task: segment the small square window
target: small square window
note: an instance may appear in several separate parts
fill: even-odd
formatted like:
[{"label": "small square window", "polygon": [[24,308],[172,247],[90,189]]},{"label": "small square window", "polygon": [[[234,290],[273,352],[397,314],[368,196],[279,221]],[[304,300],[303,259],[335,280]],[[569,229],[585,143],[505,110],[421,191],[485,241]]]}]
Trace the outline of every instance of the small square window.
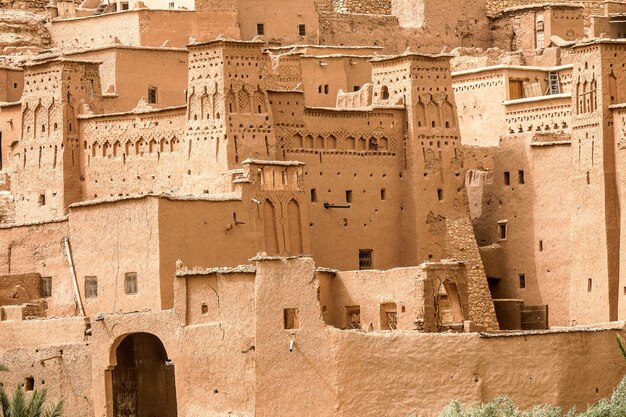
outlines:
[{"label": "small square window", "polygon": [[52,296],[52,278],[50,277],[41,277],[41,297],[47,298]]},{"label": "small square window", "polygon": [[34,377],[27,377],[25,380],[24,387],[25,391],[33,391],[35,382]]},{"label": "small square window", "polygon": [[133,272],[130,272],[125,274],[125,293],[128,294],[136,294],[138,291],[137,278],[137,274]]},{"label": "small square window", "polygon": [[98,296],[98,284],[97,277],[93,276],[87,276],[89,277],[85,277],[85,297],[88,298],[97,298]]},{"label": "small square window", "polygon": [[264,25],[263,23],[257,23],[257,35],[263,35],[265,34]]},{"label": "small square window", "polygon": [[519,288],[522,289],[526,288],[526,285],[525,274],[519,274],[518,279],[519,277]]},{"label": "small square window", "polygon": [[518,180],[519,184],[525,184],[525,175],[523,170],[519,170],[518,173]]},{"label": "small square window", "polygon": [[129,10],[129,3],[127,2],[122,2],[121,5],[121,10]]},{"label": "small square window", "polygon": [[356,85],[354,87],[353,85],[353,90],[354,92],[358,92],[360,90],[360,86]]},{"label": "small square window", "polygon": [[506,171],[505,173],[504,171],[504,184],[507,186],[511,185],[510,184],[510,172]]},{"label": "small square window", "polygon": [[155,87],[152,87],[148,88],[148,103],[151,104],[156,104],[157,102],[157,90]]},{"label": "small square window", "polygon": [[175,9],[175,2],[169,2],[169,9]]},{"label": "small square window", "polygon": [[18,88],[18,84],[16,83],[14,83],[13,86],[14,89],[17,89]]},{"label": "small square window", "polygon": [[299,36],[306,36],[306,28],[305,24],[299,24],[298,26]]},{"label": "small square window", "polygon": [[500,222],[498,225],[498,235],[500,240],[506,240],[507,238],[508,233],[507,226],[507,222]]},{"label": "small square window", "polygon": [[371,269],[373,266],[373,250],[371,249],[360,249],[359,252],[359,269],[362,270]]},{"label": "small square window", "polygon": [[284,329],[299,329],[299,323],[298,308],[285,308],[284,311]]}]

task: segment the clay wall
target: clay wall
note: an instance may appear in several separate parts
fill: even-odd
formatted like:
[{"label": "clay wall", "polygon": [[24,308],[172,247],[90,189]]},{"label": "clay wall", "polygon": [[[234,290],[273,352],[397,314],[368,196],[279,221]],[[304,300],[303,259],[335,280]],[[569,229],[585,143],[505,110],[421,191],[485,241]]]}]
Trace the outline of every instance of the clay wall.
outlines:
[{"label": "clay wall", "polygon": [[508,133],[537,132],[569,132],[571,121],[571,93],[565,93],[563,94],[511,101],[504,103],[506,111],[505,117]]},{"label": "clay wall", "polygon": [[170,192],[181,186],[183,180],[185,155],[182,142],[184,129],[185,107],[158,111],[88,117],[80,119],[80,132],[84,165],[81,169],[81,185],[83,198],[87,199],[129,195],[143,193],[157,193]]},{"label": "clay wall", "polygon": [[5,364],[11,371],[0,373],[0,382],[11,396],[18,384],[25,384],[27,378],[33,378],[35,389],[47,389],[49,402],[57,402],[64,399],[64,415],[93,415],[91,372],[91,356],[89,352],[89,345],[85,341],[85,323],[83,317],[58,319],[17,321],[0,321],[0,332],[11,337],[2,337],[0,341],[0,363]]},{"label": "clay wall", "polygon": [[[374,268],[387,268],[399,265],[401,261],[399,244],[395,238],[400,232],[399,225],[401,201],[401,149],[403,138],[403,114],[400,110],[347,111],[312,109],[305,112],[301,119],[281,115],[281,109],[272,105],[276,120],[281,127],[277,132],[280,147],[284,149],[286,159],[304,161],[304,187],[307,193],[309,220],[308,228],[311,233],[311,249],[320,265],[343,269],[359,269],[359,249],[372,249]],[[328,250],[328,236],[333,236],[337,241],[332,250]],[[273,102],[285,102],[290,99],[281,94],[281,99],[272,97]],[[351,206],[348,208],[324,208],[325,203],[338,206]],[[380,240],[380,236],[389,236],[389,240]]]},{"label": "clay wall", "polygon": [[21,129],[22,125],[21,121],[22,113],[20,103],[9,105],[0,105],[0,126],[3,126],[0,130],[1,136],[0,150],[1,156],[1,170],[8,173],[10,169],[12,155],[11,152],[14,144],[17,143],[21,136]]},{"label": "clay wall", "polygon": [[40,298],[41,294],[41,275],[34,273],[22,274],[0,275],[0,305],[4,306],[11,305],[17,305],[24,304],[33,300]]},{"label": "clay wall", "polygon": [[[560,326],[569,325],[569,290],[570,270],[570,236],[562,230],[569,230],[571,213],[568,209],[571,195],[565,191],[569,187],[571,150],[568,136],[551,135],[537,136],[530,133],[504,137],[492,154],[494,165],[489,171],[475,170],[468,172],[467,186],[476,238],[481,248],[499,247],[498,251],[481,251],[494,298],[507,299],[522,299],[526,305],[549,305],[549,325]],[[468,167],[477,162],[467,158]],[[506,231],[503,236],[500,228],[505,224]],[[488,267],[497,263],[498,268]]]},{"label": "clay wall", "polygon": [[[71,54],[76,59],[87,60],[101,63],[99,68],[102,90],[107,98],[104,107],[104,113],[124,112],[134,109],[141,98],[148,99],[148,88],[157,88],[156,103],[150,103],[152,107],[161,108],[185,105],[185,91],[187,87],[187,51],[183,49],[165,48],[131,48],[117,45]],[[137,62],[142,62],[142,71],[136,71]]]},{"label": "clay wall", "polygon": [[383,271],[337,271],[329,282],[318,276],[321,292],[322,317],[326,323],[341,329],[352,329],[352,312],[358,306],[361,330],[389,330],[385,307],[397,313],[397,328],[391,329],[400,331],[415,330],[434,332],[439,331],[440,318],[436,318],[438,314],[444,315],[445,305],[440,305],[438,297],[444,281],[452,283],[458,292],[461,317],[457,324],[461,324],[463,311],[468,312],[467,276],[463,266],[455,263],[445,264],[436,264],[432,263],[410,268],[399,268]]},{"label": "clay wall", "polygon": [[557,36],[566,41],[574,41],[585,37],[584,26],[583,8],[578,6],[567,7],[554,5],[550,6],[539,6],[535,5],[524,8],[514,9],[500,14],[490,22],[493,33],[493,46],[510,51],[541,49],[550,46],[552,36]]},{"label": "clay wall", "polygon": [[349,56],[310,57],[302,57],[302,73],[307,75],[303,79],[303,84],[305,105],[309,107],[335,107],[339,91],[352,92],[360,88],[367,83],[371,83],[372,69],[369,60],[372,56]]},{"label": "clay wall", "polygon": [[0,71],[0,101],[5,102],[16,102],[20,100],[23,91],[24,83],[23,71],[15,69],[3,68]]},{"label": "clay wall", "polygon": [[[114,204],[73,206],[71,210],[69,229],[78,283],[87,315],[95,315],[101,312],[134,311],[146,309],[159,310],[163,304],[164,293],[171,293],[171,288],[163,288],[160,281],[159,224],[158,200],[153,198],[120,201]],[[126,273],[136,273],[137,293],[127,293],[125,286]],[[90,298],[85,289],[88,277],[94,277],[97,281],[97,294]],[[106,232],[93,233],[97,230],[106,227]],[[171,276],[169,280],[171,287]]]},{"label": "clay wall", "polygon": [[[550,130],[555,130],[555,125],[559,126],[557,130],[567,129],[570,125],[570,107],[568,98],[572,88],[572,71],[570,66],[548,67],[517,67],[498,66],[481,69],[460,71],[453,73],[453,85],[458,106],[459,122],[463,144],[470,146],[497,146],[500,136],[512,133],[519,133],[520,125],[525,132],[531,127],[535,131],[539,125],[536,121],[538,115],[542,120],[541,129],[546,130],[544,125],[549,125]],[[544,94],[548,91],[548,73],[551,69],[558,72],[561,95],[552,97]],[[521,90],[516,92],[521,96],[514,96],[513,82],[522,84]]]},{"label": "clay wall", "polygon": [[[166,46],[182,48],[190,42],[190,37],[200,40],[209,40],[220,34],[239,36],[235,14],[230,12],[196,12],[177,10],[144,10],[130,10],[117,13],[109,13],[101,15],[53,21],[50,31],[53,45],[65,48],[88,48],[108,46],[115,43],[131,46]],[[84,33],[90,33],[93,37],[86,37]]]},{"label": "clay wall", "polygon": [[[495,16],[508,8],[523,6],[535,5],[539,2],[531,0],[487,0],[485,5],[486,7],[486,12],[488,16]],[[584,8],[583,15],[585,20],[591,15],[604,15],[604,0],[584,0],[580,1],[576,0],[557,0],[550,3],[578,4],[582,4]]]},{"label": "clay wall", "polygon": [[[285,2],[278,0],[237,0],[237,21],[241,34],[240,39],[245,40],[251,39],[258,35],[257,24],[263,24],[264,30],[262,35],[265,40],[282,43],[295,43],[314,44],[318,43],[318,29],[319,21],[314,0],[301,0]],[[304,25],[304,35],[300,35],[300,25]]]},{"label": "clay wall", "polygon": [[[619,202],[624,201],[624,194],[626,191],[622,182],[626,174],[624,168],[626,161],[624,154],[626,147],[626,113],[624,110],[624,104],[617,104],[612,106],[613,128],[613,133],[615,140],[617,177]],[[618,317],[626,317],[626,280],[624,277],[624,273],[620,271],[620,275],[618,289]],[[623,258],[625,241],[620,237],[620,258]],[[620,230],[624,230],[623,224],[625,220],[623,215],[620,215]]]}]

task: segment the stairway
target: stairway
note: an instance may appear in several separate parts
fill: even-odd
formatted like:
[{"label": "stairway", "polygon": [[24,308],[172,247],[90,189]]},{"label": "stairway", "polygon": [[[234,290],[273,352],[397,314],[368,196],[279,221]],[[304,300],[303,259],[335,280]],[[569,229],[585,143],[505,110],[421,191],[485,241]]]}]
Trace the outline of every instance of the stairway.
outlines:
[{"label": "stairway", "polygon": [[107,1],[106,0],[102,0],[94,12],[94,15],[100,15],[106,12],[107,9],[109,5]]}]

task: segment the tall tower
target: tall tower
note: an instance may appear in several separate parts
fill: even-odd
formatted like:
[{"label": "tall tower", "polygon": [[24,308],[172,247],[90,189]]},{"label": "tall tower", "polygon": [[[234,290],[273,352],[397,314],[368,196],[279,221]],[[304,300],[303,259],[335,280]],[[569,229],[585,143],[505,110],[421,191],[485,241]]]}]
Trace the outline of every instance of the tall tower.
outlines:
[{"label": "tall tower", "polygon": [[241,163],[247,159],[275,159],[275,137],[265,85],[265,67],[270,60],[262,54],[263,42],[249,41],[216,40],[202,44],[190,45],[188,107],[184,147],[187,164],[184,186],[185,192],[227,192],[231,190],[232,175],[227,172],[233,169],[241,169]]},{"label": "tall tower", "polygon": [[24,220],[35,221],[61,217],[66,214],[69,205],[81,199],[80,175],[81,151],[78,134],[77,115],[93,111],[98,112],[102,107],[101,89],[97,63],[78,61],[59,58],[25,66],[24,91],[22,101],[22,118],[21,137],[17,143],[12,144],[12,192],[16,200],[16,223]]},{"label": "tall tower", "polygon": [[572,321],[579,324],[617,320],[619,302],[624,297],[619,290],[620,277],[624,272],[620,265],[624,251],[620,251],[620,236],[625,229],[621,226],[620,201],[625,202],[617,176],[624,169],[616,164],[616,152],[624,152],[617,149],[613,129],[612,113],[609,106],[625,100],[624,96],[626,76],[623,61],[626,43],[617,41],[595,41],[574,48],[574,59],[572,109],[572,184],[574,209],[571,225],[571,279],[570,284]]},{"label": "tall tower", "polygon": [[402,264],[415,265],[425,262],[454,258],[467,263],[471,310],[468,315],[471,319],[490,328],[497,328],[497,321],[469,215],[469,208],[464,186],[464,172],[460,137],[450,73],[449,56],[406,53],[396,57],[373,60],[374,105],[390,106],[403,105],[407,112],[405,136],[405,165],[402,171],[403,180],[402,213]]}]

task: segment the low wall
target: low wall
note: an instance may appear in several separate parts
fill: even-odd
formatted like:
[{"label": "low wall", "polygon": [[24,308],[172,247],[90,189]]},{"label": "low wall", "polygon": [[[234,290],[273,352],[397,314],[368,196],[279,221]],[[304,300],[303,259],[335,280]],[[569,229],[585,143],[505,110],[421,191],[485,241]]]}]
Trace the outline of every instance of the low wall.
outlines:
[{"label": "low wall", "polygon": [[382,415],[387,416],[437,416],[440,410],[454,398],[468,405],[492,400],[499,395],[508,395],[522,408],[527,409],[539,404],[549,403],[568,409],[573,406],[583,411],[588,405],[608,396],[626,373],[626,364],[615,341],[616,332],[624,334],[623,327],[619,330],[595,330],[490,336],[470,334],[365,333],[336,331],[333,335],[336,350],[338,397],[342,416]]}]

